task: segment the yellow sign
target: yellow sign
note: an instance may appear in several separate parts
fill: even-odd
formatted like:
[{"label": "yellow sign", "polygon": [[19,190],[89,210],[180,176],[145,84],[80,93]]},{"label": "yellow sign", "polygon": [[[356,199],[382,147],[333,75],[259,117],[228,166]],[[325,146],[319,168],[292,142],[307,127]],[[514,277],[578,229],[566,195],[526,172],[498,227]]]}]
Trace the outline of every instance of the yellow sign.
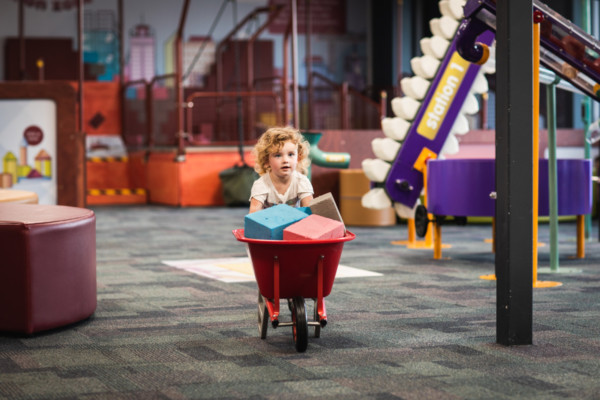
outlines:
[{"label": "yellow sign", "polygon": [[329,162],[346,162],[347,160],[347,155],[343,154],[326,154],[325,157],[326,161]]},{"label": "yellow sign", "polygon": [[417,128],[417,133],[426,138],[434,140],[445,117],[452,103],[468,69],[470,63],[462,58],[457,52],[454,52],[444,72],[421,120]]}]

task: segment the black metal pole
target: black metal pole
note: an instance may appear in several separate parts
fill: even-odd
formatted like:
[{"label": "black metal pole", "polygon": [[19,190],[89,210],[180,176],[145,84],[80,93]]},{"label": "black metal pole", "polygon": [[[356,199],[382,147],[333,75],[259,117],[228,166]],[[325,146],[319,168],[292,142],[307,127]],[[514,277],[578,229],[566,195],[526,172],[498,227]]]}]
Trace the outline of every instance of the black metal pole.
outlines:
[{"label": "black metal pole", "polygon": [[289,0],[292,23],[292,59],[293,91],[292,95],[293,105],[293,126],[297,129],[299,129],[299,99],[298,76],[298,48],[297,31],[298,33],[297,24],[297,0]]},{"label": "black metal pole", "polygon": [[506,0],[497,2],[496,59],[497,63],[496,144],[496,247],[495,270],[497,281],[497,342],[506,345],[523,345],[532,343],[533,253],[532,249],[533,235],[532,221],[533,169],[532,117],[533,101],[533,27],[532,0]]},{"label": "black metal pole", "polygon": [[[81,140],[85,143],[86,137],[85,139],[86,134],[84,130],[84,84],[84,72],[83,49],[84,44],[83,41],[84,19],[83,0],[78,0],[77,7],[77,23],[78,45],[78,66],[79,70],[78,83],[78,104],[79,108],[78,113],[79,113],[78,124],[78,134]],[[83,182],[87,182],[87,170],[85,162],[85,152],[84,152],[80,161],[83,169]],[[84,194],[83,198],[85,203],[86,196]]]},{"label": "black metal pole", "polygon": [[190,0],[184,0],[176,37],[176,58],[175,62],[176,68],[175,89],[177,118],[177,153],[175,159],[178,162],[184,162],[186,158],[184,139],[185,139],[184,122],[183,98],[184,96],[183,81],[182,77],[183,73],[183,33],[186,21]]},{"label": "black metal pole", "polygon": [[19,33],[19,76],[20,80],[26,80],[26,48],[25,44],[24,23],[24,0],[20,0],[19,3],[18,29]]},{"label": "black metal pole", "polygon": [[78,0],[77,11],[77,21],[78,43],[78,68],[79,72],[78,77],[79,89],[78,94],[79,116],[79,123],[78,127],[79,133],[83,135],[84,130],[83,123],[83,112],[84,104],[83,106],[84,78],[83,48],[83,0]]},{"label": "black metal pole", "polygon": [[312,63],[312,55],[311,44],[312,28],[311,5],[311,0],[305,0],[305,10],[306,18],[305,31],[306,45],[305,43],[306,61],[307,87],[308,88],[307,99],[307,124],[306,129],[310,131],[313,127],[313,119],[312,115],[313,111],[313,94]]},{"label": "black metal pole", "polygon": [[119,91],[120,95],[121,127],[121,136],[125,144],[127,144],[125,128],[126,130],[125,103],[125,96],[124,87],[125,81],[124,64],[125,66],[124,57],[124,13],[123,0],[118,0],[118,32],[119,54]]},{"label": "black metal pole", "polygon": [[[245,165],[245,161],[243,147],[244,141],[243,114],[242,99],[239,95],[240,91],[241,79],[240,62],[239,41],[234,38],[235,42],[234,44],[235,64],[236,91],[238,95],[236,99],[237,117],[238,145],[242,164]],[[237,26],[238,22],[237,11],[237,0],[233,0],[233,12],[234,26]],[[247,64],[247,68],[251,68],[253,67]],[[246,59],[251,62],[249,58]]]}]

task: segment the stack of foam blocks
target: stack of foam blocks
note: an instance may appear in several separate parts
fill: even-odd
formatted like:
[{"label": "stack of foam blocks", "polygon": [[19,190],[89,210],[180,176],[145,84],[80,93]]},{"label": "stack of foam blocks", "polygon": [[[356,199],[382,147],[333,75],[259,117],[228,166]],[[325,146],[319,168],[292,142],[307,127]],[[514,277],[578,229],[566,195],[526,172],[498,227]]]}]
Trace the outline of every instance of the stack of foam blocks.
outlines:
[{"label": "stack of foam blocks", "polygon": [[272,240],[323,240],[340,238],[345,236],[345,226],[331,193],[316,198],[311,202],[310,207],[296,208],[283,204],[265,209],[245,216],[244,233],[245,238]]}]

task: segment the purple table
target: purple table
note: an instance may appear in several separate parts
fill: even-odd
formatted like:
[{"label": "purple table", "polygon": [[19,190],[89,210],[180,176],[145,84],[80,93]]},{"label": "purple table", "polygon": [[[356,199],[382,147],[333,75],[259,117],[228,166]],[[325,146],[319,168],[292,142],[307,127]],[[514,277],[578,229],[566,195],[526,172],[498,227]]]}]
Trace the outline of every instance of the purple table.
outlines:
[{"label": "purple table", "polygon": [[[495,201],[489,197],[490,193],[495,191],[495,159],[453,159],[451,160],[432,160],[428,161],[427,181],[427,208],[429,212],[436,215],[457,216],[495,216]],[[592,201],[591,160],[557,160],[558,210],[558,215],[582,215],[590,213],[592,208]],[[549,215],[548,186],[548,161],[543,159],[539,165],[539,215],[544,216]]]}]

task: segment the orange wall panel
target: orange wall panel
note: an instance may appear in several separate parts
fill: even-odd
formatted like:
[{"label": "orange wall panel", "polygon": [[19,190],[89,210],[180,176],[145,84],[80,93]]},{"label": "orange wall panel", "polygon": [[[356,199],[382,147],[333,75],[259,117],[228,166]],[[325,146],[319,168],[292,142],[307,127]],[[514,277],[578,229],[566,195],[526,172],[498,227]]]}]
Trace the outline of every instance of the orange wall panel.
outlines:
[{"label": "orange wall panel", "polygon": [[88,189],[124,188],[130,188],[129,170],[129,166],[128,162],[121,162],[117,161],[111,162],[97,162],[87,161],[87,175],[86,177]]},{"label": "orange wall panel", "polygon": [[147,165],[147,186],[150,203],[156,203],[180,206],[180,195],[181,185],[179,180],[182,163],[178,163],[174,161],[174,153],[156,153],[150,154]]},{"label": "orange wall panel", "polygon": [[[151,152],[147,158],[144,152],[136,152],[129,155],[128,163],[98,163],[88,162],[88,187],[96,189],[111,188],[147,188],[149,203],[163,204],[177,206],[223,206],[222,185],[219,177],[219,173],[238,164],[240,160],[239,153],[235,148],[230,151],[216,151],[188,152],[184,162],[175,162],[175,152]],[[244,156],[249,165],[253,165],[253,157],[248,151]],[[118,183],[120,178],[127,179],[128,185]]]},{"label": "orange wall panel", "polygon": [[[182,192],[181,201],[181,206],[220,206],[224,205],[222,193],[222,185],[219,177],[219,173],[224,170],[232,167],[241,160],[238,151],[228,151],[226,152],[214,152],[188,153],[182,170],[181,181]],[[246,160],[250,160],[250,154],[246,154]]]},{"label": "orange wall panel", "polygon": [[147,184],[146,161],[146,153],[142,151],[132,152],[129,155],[129,175],[132,188],[146,188]]},{"label": "orange wall panel", "polygon": [[[121,112],[120,107],[121,101],[119,93],[119,86],[118,82],[100,82],[84,81],[83,104],[83,129],[88,134],[114,134],[121,135],[122,131],[121,124]],[[71,82],[71,85],[78,91],[78,82]]]}]

